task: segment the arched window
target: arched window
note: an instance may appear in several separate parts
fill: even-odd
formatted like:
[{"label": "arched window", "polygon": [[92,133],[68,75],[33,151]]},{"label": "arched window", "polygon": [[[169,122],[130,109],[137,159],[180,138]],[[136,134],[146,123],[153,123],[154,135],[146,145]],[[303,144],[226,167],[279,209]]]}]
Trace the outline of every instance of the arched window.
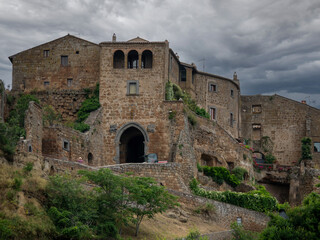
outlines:
[{"label": "arched window", "polygon": [[138,68],[139,64],[139,56],[137,51],[133,50],[131,50],[128,54],[128,68]]},{"label": "arched window", "polygon": [[88,156],[88,165],[92,165],[93,163],[93,157],[92,153],[89,153]]},{"label": "arched window", "polygon": [[116,68],[124,68],[124,54],[121,50],[117,50],[114,54],[113,59],[113,67]]},{"label": "arched window", "polygon": [[144,68],[152,68],[152,64],[153,58],[152,52],[149,50],[145,50],[144,52],[143,50],[141,62],[142,63],[141,67]]}]

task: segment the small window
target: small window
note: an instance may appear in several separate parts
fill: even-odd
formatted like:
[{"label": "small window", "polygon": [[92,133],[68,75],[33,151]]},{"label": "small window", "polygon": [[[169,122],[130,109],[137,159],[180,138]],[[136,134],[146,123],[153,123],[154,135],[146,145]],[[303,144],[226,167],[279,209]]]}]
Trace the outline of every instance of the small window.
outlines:
[{"label": "small window", "polygon": [[234,117],[233,118],[233,113],[230,113],[230,126],[233,127]]},{"label": "small window", "polygon": [[186,69],[184,67],[180,67],[180,81],[182,82],[186,82]]},{"label": "small window", "polygon": [[141,59],[141,68],[152,68],[153,55],[151,51],[150,50],[147,50],[143,51]]},{"label": "small window", "polygon": [[254,113],[258,114],[262,112],[262,110],[261,105],[252,105],[252,113]]},{"label": "small window", "polygon": [[139,93],[139,82],[137,81],[128,81],[127,84],[127,95],[138,95]]},{"label": "small window", "polygon": [[50,85],[50,82],[49,81],[45,81],[44,84],[45,87]]},{"label": "small window", "polygon": [[241,217],[237,217],[237,223],[238,225],[242,225],[242,218]]},{"label": "small window", "polygon": [[92,165],[93,163],[93,155],[94,154],[90,153],[88,155],[88,165]]},{"label": "small window", "polygon": [[170,56],[170,62],[169,67],[171,73],[172,67],[173,56]]},{"label": "small window", "polygon": [[231,97],[234,97],[234,90],[232,88],[230,92]]},{"label": "small window", "polygon": [[76,51],[76,54],[79,54],[79,51]]},{"label": "small window", "polygon": [[68,56],[61,56],[61,65],[64,66],[68,66]]},{"label": "small window", "polygon": [[51,51],[47,50],[44,50],[43,53],[45,58],[48,57],[49,57],[49,52]]},{"label": "small window", "polygon": [[320,152],[320,142],[314,142],[314,152]]},{"label": "small window", "polygon": [[257,130],[261,129],[261,124],[252,124],[252,126],[253,130]]},{"label": "small window", "polygon": [[217,119],[216,118],[216,109],[211,107],[209,110],[210,115],[210,119],[213,120]]},{"label": "small window", "polygon": [[67,86],[70,87],[72,86],[72,83],[73,79],[72,78],[68,78],[67,81]]},{"label": "small window", "polygon": [[32,152],[32,146],[30,144],[28,147],[28,152]]},{"label": "small window", "polygon": [[209,83],[209,92],[216,92],[217,90],[217,86],[215,84],[211,83]]},{"label": "small window", "polygon": [[69,151],[70,147],[69,141],[65,140],[63,140],[63,149],[67,151]]}]

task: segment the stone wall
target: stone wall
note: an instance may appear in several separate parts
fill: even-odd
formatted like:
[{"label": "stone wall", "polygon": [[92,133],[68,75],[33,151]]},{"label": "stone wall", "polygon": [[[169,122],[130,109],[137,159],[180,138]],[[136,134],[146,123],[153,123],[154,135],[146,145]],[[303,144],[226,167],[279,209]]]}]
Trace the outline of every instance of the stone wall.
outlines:
[{"label": "stone wall", "polygon": [[235,138],[234,138],[217,123],[213,121],[197,116],[197,122],[196,126],[192,128],[193,147],[195,151],[196,158],[198,163],[202,165],[221,166],[231,169],[237,166],[245,168],[248,172],[250,176],[253,176],[252,158],[251,153],[248,149],[243,148]]},{"label": "stone wall", "polygon": [[[195,73],[196,96],[196,100],[199,105],[205,109],[210,113],[210,108],[215,109],[215,119],[220,126],[230,133],[233,137],[237,138],[239,137],[240,121],[239,111],[240,97],[240,89],[238,85],[235,81],[221,77],[209,74],[203,73]],[[215,89],[210,89],[209,86],[211,84],[215,85]],[[231,124],[231,112],[233,116],[233,120]],[[231,89],[233,93],[231,96]]]},{"label": "stone wall", "polygon": [[233,205],[212,200],[180,192],[172,191],[170,190],[169,192],[178,196],[179,196],[179,201],[184,203],[195,208],[205,205],[206,203],[210,203],[214,205],[216,210],[215,215],[218,223],[223,227],[229,230],[232,223],[237,221],[237,218],[241,218],[242,223],[243,227],[247,230],[254,231],[262,231],[266,227],[269,220],[268,216],[262,213],[250,210]]},{"label": "stone wall", "polygon": [[[13,66],[12,90],[18,92],[25,92],[45,90],[55,90],[68,89],[77,90],[90,87],[94,87],[99,81],[99,55],[100,49],[98,45],[70,35],[66,36],[24,51],[9,57]],[[69,59],[64,64],[61,59],[63,55]]]},{"label": "stone wall", "polygon": [[25,116],[25,123],[24,121],[26,131],[25,152],[31,152],[39,156],[42,156],[42,146],[43,128],[42,115],[42,111],[41,107],[37,104],[35,102],[31,101],[30,103],[29,101],[29,106]]},{"label": "stone wall", "polygon": [[86,93],[82,90],[53,90],[51,91],[42,91],[34,92],[34,94],[40,101],[42,106],[46,105],[50,105],[51,106],[60,114],[61,114],[62,120],[65,122],[69,122],[67,121],[74,122],[77,118],[77,113],[81,106],[81,104],[86,98]]},{"label": "stone wall", "polygon": [[[306,136],[310,137],[315,141],[320,141],[320,128],[319,126],[320,110],[311,107],[305,104],[294,101],[277,95],[271,96],[263,96],[257,95],[255,96],[242,96],[241,98],[242,106],[241,104],[242,124],[241,129],[242,137],[244,138],[253,140],[255,150],[263,152],[263,148],[261,146],[261,139],[263,136],[267,136],[273,141],[273,154],[276,158],[278,164],[285,165],[296,165],[301,156],[301,139]],[[316,162],[319,162],[320,158],[319,153],[313,153]]]}]

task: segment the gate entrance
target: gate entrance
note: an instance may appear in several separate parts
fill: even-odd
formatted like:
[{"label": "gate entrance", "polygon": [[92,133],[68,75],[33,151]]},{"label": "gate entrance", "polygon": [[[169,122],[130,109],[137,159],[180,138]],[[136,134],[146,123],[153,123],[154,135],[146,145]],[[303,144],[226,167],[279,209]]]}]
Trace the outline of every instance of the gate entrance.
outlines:
[{"label": "gate entrance", "polygon": [[140,130],[134,127],[128,127],[122,134],[120,138],[120,163],[139,163],[144,162],[145,146],[145,140],[144,136]]}]

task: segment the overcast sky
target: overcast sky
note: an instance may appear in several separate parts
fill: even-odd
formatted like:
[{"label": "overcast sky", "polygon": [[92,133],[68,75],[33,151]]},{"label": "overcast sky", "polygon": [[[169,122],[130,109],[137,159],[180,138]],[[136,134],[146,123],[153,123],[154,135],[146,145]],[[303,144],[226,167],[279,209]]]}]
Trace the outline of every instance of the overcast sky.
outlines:
[{"label": "overcast sky", "polygon": [[104,41],[110,41],[113,33],[117,34],[117,40],[124,41],[139,36],[151,41],[161,41],[168,40],[173,51],[178,53],[181,61],[188,63],[194,62],[199,69],[225,77],[232,78],[233,72],[237,72],[241,85],[241,91],[243,95],[261,94],[278,94],[300,101],[304,99],[311,105],[320,108],[320,0],[314,0],[158,0],[34,0],[0,0],[0,79],[4,80],[6,85],[11,84],[11,65],[8,56],[65,35],[69,33],[78,37],[97,43]]}]

